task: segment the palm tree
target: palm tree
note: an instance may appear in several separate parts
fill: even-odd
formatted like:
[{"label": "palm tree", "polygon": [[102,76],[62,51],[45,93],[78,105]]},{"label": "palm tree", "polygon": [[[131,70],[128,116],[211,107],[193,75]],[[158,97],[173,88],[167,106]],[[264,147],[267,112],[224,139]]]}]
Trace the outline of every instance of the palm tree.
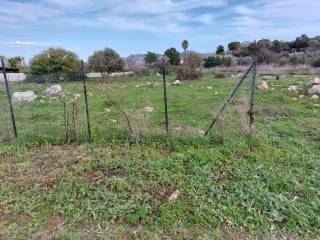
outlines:
[{"label": "palm tree", "polygon": [[187,40],[185,40],[181,43],[183,44],[181,45],[185,52],[187,52],[185,51],[189,48],[189,44]]}]

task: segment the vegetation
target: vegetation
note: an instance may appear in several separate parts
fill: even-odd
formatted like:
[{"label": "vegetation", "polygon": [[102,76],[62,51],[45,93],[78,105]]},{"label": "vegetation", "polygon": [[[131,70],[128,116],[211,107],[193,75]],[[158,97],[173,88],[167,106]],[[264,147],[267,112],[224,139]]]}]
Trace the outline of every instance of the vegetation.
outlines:
[{"label": "vegetation", "polygon": [[149,76],[150,74],[150,70],[153,64],[157,61],[157,57],[158,57],[156,53],[150,52],[149,52],[145,55],[145,59],[144,57],[146,64],[147,62],[148,68]]},{"label": "vegetation", "polygon": [[180,53],[174,48],[170,48],[165,51],[165,54],[169,59],[171,65],[179,65],[181,60],[180,59]]},{"label": "vegetation", "polygon": [[183,40],[182,44],[181,45],[184,51],[186,52],[189,47],[189,42],[187,40]]},{"label": "vegetation", "polygon": [[118,53],[114,50],[109,48],[105,48],[105,49],[100,51],[96,51],[93,55],[89,57],[88,62],[92,70],[100,72],[102,76],[102,79],[105,80],[105,73],[109,74],[113,72],[119,71],[123,71],[125,64],[123,60]]},{"label": "vegetation", "polygon": [[[0,237],[12,239],[127,239],[157,238],[180,239],[315,239],[320,235],[319,228],[319,175],[320,169],[319,158],[319,101],[306,98],[300,98],[286,89],[294,84],[300,87],[310,82],[310,76],[283,76],[280,82],[269,77],[267,81],[275,90],[257,91],[255,108],[256,116],[256,133],[248,134],[246,116],[247,82],[221,118],[208,138],[195,136],[194,130],[205,130],[213,116],[238,81],[229,77],[219,80],[212,75],[205,75],[201,81],[186,82],[179,86],[168,85],[170,135],[165,137],[163,127],[163,93],[161,77],[151,77],[146,83],[144,78],[120,79],[105,87],[98,81],[88,81],[89,103],[93,133],[93,144],[55,145],[63,142],[64,135],[62,103],[58,100],[41,98],[35,102],[15,105],[20,141],[15,145],[0,145]],[[123,115],[116,109],[118,104],[128,113],[134,127],[141,135],[135,144],[129,145],[127,141],[127,125]],[[82,95],[77,103],[80,130],[79,135],[80,143],[86,140],[85,115]],[[67,100],[84,90],[79,82],[67,82],[62,84]],[[39,97],[46,86],[34,84],[16,83],[11,86],[16,91],[33,90]],[[4,112],[1,116],[1,138],[5,132],[4,126],[10,126],[10,115]],[[1,110],[7,104],[4,91],[0,91]],[[154,112],[146,114],[142,112],[145,106],[154,106]],[[173,193],[178,193],[176,200],[169,200]]]},{"label": "vegetation", "polygon": [[203,59],[201,55],[195,52],[190,51],[184,60],[183,64],[177,69],[176,73],[177,79],[184,80],[195,80],[201,78],[202,74],[200,69],[198,68],[202,65]]},{"label": "vegetation", "polygon": [[230,67],[231,65],[231,57],[221,56],[209,56],[209,57],[204,59],[204,67],[207,68],[215,67],[220,66]]},{"label": "vegetation", "polygon": [[23,64],[23,59],[20,57],[11,57],[13,58],[9,58],[8,61],[11,67],[17,68],[21,68]]},{"label": "vegetation", "polygon": [[224,46],[220,45],[217,47],[216,54],[218,55],[220,55],[223,54],[221,55],[225,54]]},{"label": "vegetation", "polygon": [[56,75],[68,75],[79,74],[80,70],[80,61],[76,54],[70,51],[60,48],[49,48],[49,49],[33,57],[30,62],[30,74],[35,75],[55,74]]}]

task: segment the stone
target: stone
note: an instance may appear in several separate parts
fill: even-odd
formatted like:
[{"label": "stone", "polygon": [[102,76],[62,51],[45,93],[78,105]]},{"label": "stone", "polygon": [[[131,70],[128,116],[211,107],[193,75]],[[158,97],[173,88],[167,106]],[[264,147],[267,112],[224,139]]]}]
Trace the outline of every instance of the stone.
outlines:
[{"label": "stone", "polygon": [[154,110],[154,108],[152,107],[145,107],[144,110],[144,112],[149,113],[153,112]]},{"label": "stone", "polygon": [[299,98],[304,98],[305,96],[304,95],[300,95]]},{"label": "stone", "polygon": [[193,136],[204,136],[205,135],[205,131],[201,130],[193,130],[192,133]]},{"label": "stone", "polygon": [[28,91],[26,92],[15,92],[12,96],[12,102],[18,102],[29,101],[33,101],[37,99],[37,95],[35,95],[33,91]]},{"label": "stone", "polygon": [[161,77],[162,75],[160,73],[156,73],[156,76]]},{"label": "stone", "polygon": [[316,95],[314,95],[310,98],[313,99],[317,99],[320,98]]},{"label": "stone", "polygon": [[312,85],[320,85],[320,78],[316,77],[312,83]]},{"label": "stone", "polygon": [[181,81],[179,80],[175,80],[172,85],[180,85],[181,83]]},{"label": "stone", "polygon": [[299,92],[299,90],[298,86],[294,85],[292,85],[288,87],[288,91],[290,92],[294,92],[295,93]]},{"label": "stone", "polygon": [[64,96],[64,94],[61,86],[59,85],[54,85],[47,89],[43,92],[43,96],[48,97],[54,96],[57,97],[57,96],[60,97]]},{"label": "stone", "polygon": [[262,81],[258,83],[257,82],[256,87],[257,89],[264,90],[269,89],[269,87],[266,81]]},{"label": "stone", "polygon": [[312,95],[319,94],[320,92],[320,85],[313,85],[309,90],[309,94]]},{"label": "stone", "polygon": [[173,201],[177,199],[181,193],[180,190],[175,190],[170,196],[168,199],[168,201]]}]

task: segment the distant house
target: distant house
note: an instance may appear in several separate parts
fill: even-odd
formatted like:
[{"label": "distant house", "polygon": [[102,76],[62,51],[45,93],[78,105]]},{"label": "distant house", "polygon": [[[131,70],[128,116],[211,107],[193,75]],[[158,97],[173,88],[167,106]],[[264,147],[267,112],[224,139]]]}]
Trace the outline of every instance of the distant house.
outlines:
[{"label": "distant house", "polygon": [[[6,59],[4,59],[4,61],[5,69],[6,73],[20,73],[20,68],[11,67]],[[0,61],[0,71],[2,74],[3,70],[2,61]]]}]

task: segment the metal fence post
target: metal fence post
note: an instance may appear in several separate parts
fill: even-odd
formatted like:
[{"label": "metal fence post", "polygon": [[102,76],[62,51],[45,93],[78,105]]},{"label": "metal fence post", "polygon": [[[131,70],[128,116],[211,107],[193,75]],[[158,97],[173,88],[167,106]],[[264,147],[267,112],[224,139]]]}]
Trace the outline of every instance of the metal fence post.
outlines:
[{"label": "metal fence post", "polygon": [[257,60],[254,61],[253,71],[253,75],[251,89],[250,106],[250,108],[248,112],[249,118],[249,123],[250,129],[254,123],[255,118],[254,113],[254,102],[256,83],[257,64]]},{"label": "metal fence post", "polygon": [[254,65],[255,64],[252,64],[245,73],[242,78],[237,85],[228,98],[224,103],[217,115],[212,121],[207,131],[206,131],[204,136],[207,136],[210,132],[213,127],[229,103],[234,97],[236,93],[237,92],[252,69]]},{"label": "metal fence post", "polygon": [[90,143],[91,141],[91,130],[90,119],[88,103],[87,89],[85,76],[84,71],[84,64],[82,59],[81,62],[81,76],[83,83],[84,93],[85,99],[86,115],[87,119],[87,123],[88,139]]},{"label": "metal fence post", "polygon": [[164,97],[165,113],[165,123],[166,133],[170,132],[169,131],[169,126],[168,113],[167,98],[167,94],[166,77],[165,66],[162,66],[163,81],[164,93]]},{"label": "metal fence post", "polygon": [[13,126],[14,133],[16,140],[18,137],[18,136],[16,124],[14,112],[12,103],[12,99],[9,87],[9,85],[7,77],[5,68],[4,61],[5,60],[1,59],[2,67],[2,69],[4,77],[6,89],[8,101],[11,115],[11,118]]}]

